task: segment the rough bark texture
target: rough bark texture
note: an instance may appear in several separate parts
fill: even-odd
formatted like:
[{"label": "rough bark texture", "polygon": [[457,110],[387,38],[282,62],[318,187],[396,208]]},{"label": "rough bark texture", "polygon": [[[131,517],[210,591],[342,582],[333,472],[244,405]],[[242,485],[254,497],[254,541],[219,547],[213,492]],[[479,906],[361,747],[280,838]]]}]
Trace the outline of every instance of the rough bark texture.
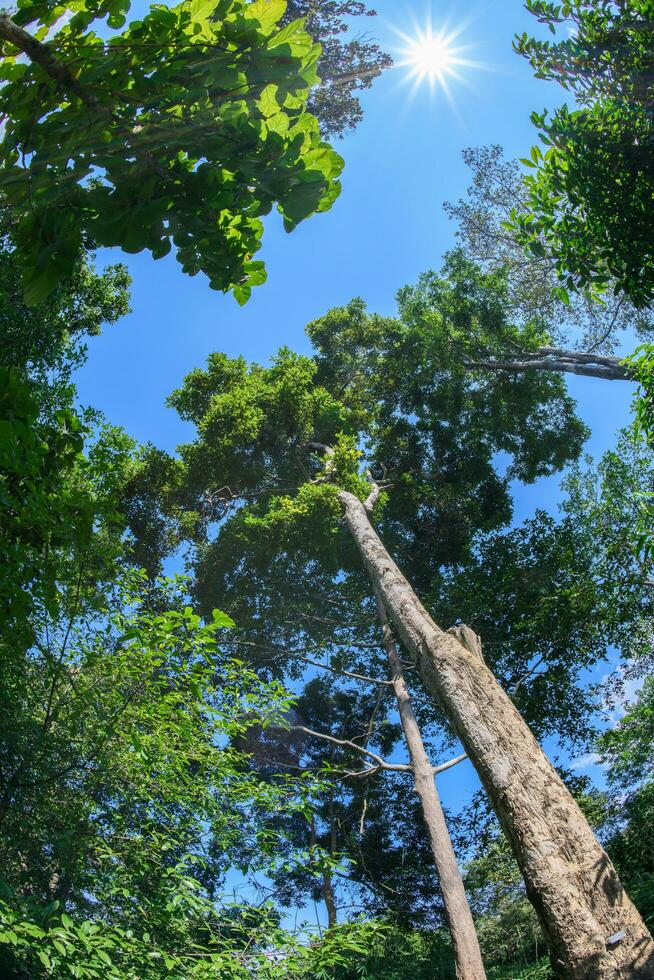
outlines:
[{"label": "rough bark texture", "polygon": [[377,608],[387,655],[401,723],[412,766],[415,791],[419,799],[434,861],[437,871],[455,958],[456,976],[462,980],[485,980],[485,972],[474,924],[440,801],[435,781],[434,769],[426,752],[405,679],[404,672],[379,590],[376,589]]},{"label": "rough bark texture", "polygon": [[484,360],[467,363],[467,367],[472,368],[519,373],[532,369],[538,369],[598,378],[608,380],[630,380],[629,373],[616,357],[598,355],[549,347],[543,347],[533,354],[526,354],[520,359],[516,358]]},{"label": "rough bark texture", "polygon": [[352,493],[340,491],[346,523],[401,640],[419,670],[425,686],[449,718],[484,785],[523,874],[529,898],[536,909],[546,935],[555,973],[570,980],[615,980],[628,977],[654,978],[654,943],[633,903],[629,900],[612,865],[566,787],[545,756],[520,714],[480,658],[435,624],[387,552],[370,523],[363,504]]}]

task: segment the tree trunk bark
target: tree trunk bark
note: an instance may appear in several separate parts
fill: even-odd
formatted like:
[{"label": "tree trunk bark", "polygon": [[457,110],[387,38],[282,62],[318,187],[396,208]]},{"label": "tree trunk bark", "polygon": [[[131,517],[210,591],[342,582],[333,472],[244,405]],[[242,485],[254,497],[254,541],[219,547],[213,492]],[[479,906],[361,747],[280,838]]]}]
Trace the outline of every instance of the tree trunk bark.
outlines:
[{"label": "tree trunk bark", "polygon": [[[327,870],[323,870],[321,877],[321,887],[320,889],[327,913],[328,929],[337,924],[337,911],[331,873]],[[314,816],[312,814],[310,824],[310,841],[309,850],[312,856],[317,845],[317,836]],[[330,811],[332,818],[330,837],[331,844],[329,853],[333,853],[333,840],[334,836],[333,819],[333,806],[330,800]]]},{"label": "tree trunk bark", "polygon": [[[334,927],[337,923],[337,911],[331,873],[327,869],[323,873],[323,879],[322,890],[328,918],[328,928]],[[336,851],[336,831],[333,798],[333,793],[330,793],[328,808],[328,813],[330,828],[330,834],[329,853],[333,857]]]},{"label": "tree trunk bark", "polygon": [[482,660],[433,622],[370,524],[364,505],[351,493],[340,490],[346,524],[402,642],[417,666],[426,688],[447,715],[483,783],[521,869],[529,897],[538,914],[548,941],[553,967],[557,975],[572,980],[599,980],[654,977],[654,942],[635,907],[626,894],[613,867],[570,794],[511,701]]},{"label": "tree trunk bark", "polygon": [[528,354],[523,355],[523,359],[510,359],[506,360],[496,359],[467,362],[466,367],[471,368],[519,373],[532,369],[547,370],[562,373],[569,373],[608,380],[630,380],[629,372],[621,363],[619,358],[548,347],[541,347],[534,355]]},{"label": "tree trunk bark", "polygon": [[461,980],[485,980],[485,972],[475,928],[436,786],[434,769],[426,752],[407,686],[402,665],[380,593],[376,587],[375,592],[379,620],[382,628],[384,645],[387,655],[401,723],[411,762],[414,780],[414,789],[419,799],[434,861],[438,875],[455,959],[456,976]]},{"label": "tree trunk bark", "polygon": [[322,881],[322,890],[323,898],[327,912],[328,924],[328,928],[331,928],[337,924],[337,913],[331,875],[328,871],[324,871]]}]

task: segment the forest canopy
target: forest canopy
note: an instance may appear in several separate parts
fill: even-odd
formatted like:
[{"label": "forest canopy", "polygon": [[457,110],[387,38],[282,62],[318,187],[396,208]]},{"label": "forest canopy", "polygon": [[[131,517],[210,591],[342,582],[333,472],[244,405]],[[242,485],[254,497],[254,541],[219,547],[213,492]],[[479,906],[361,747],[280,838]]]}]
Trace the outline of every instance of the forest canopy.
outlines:
[{"label": "forest canopy", "polygon": [[[654,975],[654,569],[654,347],[652,337],[650,5],[639,1],[525,4],[529,30],[512,39],[527,84],[569,101],[518,129],[526,156],[515,162],[500,147],[505,105],[494,144],[464,149],[450,202],[428,219],[449,234],[442,258],[417,237],[408,276],[371,291],[368,268],[389,242],[375,243],[356,199],[381,176],[390,189],[377,206],[397,232],[412,222],[403,194],[430,152],[422,130],[401,141],[406,167],[392,178],[392,85],[407,62],[393,58],[386,21],[360,0],[197,0],[142,6],[132,21],[129,0],[24,1],[0,14],[0,777],[0,974],[13,980],[356,980],[512,980],[647,978]],[[468,60],[463,27],[422,30],[410,46],[414,77],[446,102]],[[247,310],[222,305],[221,290],[243,305],[267,277],[257,254],[265,237],[267,262],[281,288],[260,289]],[[180,303],[183,345],[163,327],[171,295]],[[344,229],[360,251],[357,269],[344,270],[340,257]],[[443,116],[411,116],[455,140]],[[508,47],[520,18],[501,14]],[[198,296],[212,313],[196,324]]]}]

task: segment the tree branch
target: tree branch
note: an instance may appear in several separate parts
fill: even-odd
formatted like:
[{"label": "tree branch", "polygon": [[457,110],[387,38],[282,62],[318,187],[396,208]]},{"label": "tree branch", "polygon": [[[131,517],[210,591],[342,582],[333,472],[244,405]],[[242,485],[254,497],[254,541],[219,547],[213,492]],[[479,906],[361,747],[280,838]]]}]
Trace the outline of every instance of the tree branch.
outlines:
[{"label": "tree branch", "polygon": [[[553,348],[541,348],[538,353],[531,356],[526,352],[521,360],[495,360],[465,361],[465,368],[472,369],[502,371],[513,373],[522,373],[532,369],[566,373],[609,380],[631,380],[627,370],[620,363],[618,358],[602,357],[584,353],[560,351]],[[553,356],[540,356],[549,354]]]},{"label": "tree branch", "polygon": [[55,55],[47,45],[39,41],[28,32],[14,22],[6,12],[1,12],[0,17],[0,37],[11,44],[22,52],[33,62],[39,65],[50,78],[73,93],[90,108],[99,109],[99,101],[85,89],[66,65]]},{"label": "tree branch", "polygon": [[433,767],[433,772],[435,776],[457,765],[468,758],[467,754],[464,753],[444,763]]},{"label": "tree branch", "polygon": [[372,759],[379,768],[387,770],[404,772],[411,771],[411,766],[407,764],[394,764],[386,762],[383,758],[367,749],[364,748],[349,740],[339,739],[329,735],[312,730],[303,726],[291,726],[289,731],[298,731],[308,735],[333,744],[351,749]]}]

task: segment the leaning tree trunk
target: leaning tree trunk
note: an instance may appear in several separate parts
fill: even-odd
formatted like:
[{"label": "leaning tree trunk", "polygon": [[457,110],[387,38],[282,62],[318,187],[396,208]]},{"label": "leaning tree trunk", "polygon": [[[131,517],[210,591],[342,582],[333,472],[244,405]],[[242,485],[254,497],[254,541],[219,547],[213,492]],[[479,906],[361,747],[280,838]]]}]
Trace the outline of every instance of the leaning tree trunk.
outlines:
[{"label": "leaning tree trunk", "polygon": [[413,659],[425,685],[452,723],[488,794],[521,869],[529,897],[536,910],[548,940],[553,967],[557,975],[574,980],[615,980],[627,977],[654,978],[654,942],[635,907],[626,894],[611,863],[570,794],[511,701],[482,660],[434,623],[370,524],[364,505],[351,492],[339,491],[346,522],[370,576],[407,651]]},{"label": "leaning tree trunk", "polygon": [[485,980],[485,973],[475,928],[436,786],[434,769],[426,752],[405,679],[404,672],[379,590],[375,590],[379,620],[382,627],[384,647],[387,655],[401,723],[409,754],[413,773],[415,791],[419,799],[433,857],[439,879],[448,927],[452,942],[457,977],[461,980]]},{"label": "leaning tree trunk", "polygon": [[528,370],[538,369],[608,380],[632,380],[632,376],[619,358],[550,347],[542,347],[533,353],[526,353],[520,357],[504,359],[498,358],[466,362],[466,368],[499,371],[513,373],[522,373]]}]

